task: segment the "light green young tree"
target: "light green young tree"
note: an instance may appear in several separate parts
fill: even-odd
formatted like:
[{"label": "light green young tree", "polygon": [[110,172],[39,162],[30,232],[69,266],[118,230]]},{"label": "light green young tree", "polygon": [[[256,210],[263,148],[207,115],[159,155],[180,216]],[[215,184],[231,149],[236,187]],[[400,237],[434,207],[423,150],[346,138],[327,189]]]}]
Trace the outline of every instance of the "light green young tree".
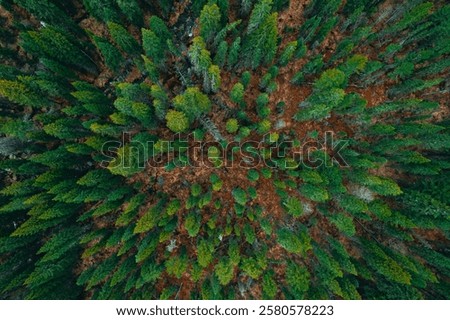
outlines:
[{"label": "light green young tree", "polygon": [[220,24],[221,16],[219,7],[216,3],[212,3],[204,6],[201,12],[199,20],[200,28],[200,35],[207,41],[211,41],[220,28]]}]

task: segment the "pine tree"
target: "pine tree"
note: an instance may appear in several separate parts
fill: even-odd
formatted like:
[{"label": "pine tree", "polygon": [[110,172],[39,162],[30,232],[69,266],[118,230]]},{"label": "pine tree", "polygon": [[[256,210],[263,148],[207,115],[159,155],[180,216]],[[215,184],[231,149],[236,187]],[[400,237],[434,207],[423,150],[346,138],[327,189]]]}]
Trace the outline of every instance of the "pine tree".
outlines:
[{"label": "pine tree", "polygon": [[165,118],[166,117],[169,100],[167,93],[158,85],[153,85],[151,88],[151,94],[154,100],[153,101],[153,105],[155,110],[155,114],[157,118],[161,120]]},{"label": "pine tree", "polygon": [[240,83],[236,83],[233,87],[230,93],[230,97],[233,102],[239,105],[242,105],[244,101],[244,86]]},{"label": "pine tree", "polygon": [[215,2],[210,4],[206,4],[203,8],[201,12],[199,20],[200,28],[200,36],[208,42],[212,40],[214,35],[219,31],[220,25],[221,15],[219,7]]},{"label": "pine tree", "polygon": [[147,74],[151,81],[155,82],[156,84],[159,80],[159,72],[154,62],[148,58],[144,55],[141,55],[142,58],[144,62],[145,73]]},{"label": "pine tree", "polygon": [[143,48],[147,56],[154,62],[158,65],[162,65],[164,62],[164,52],[165,48],[164,48],[162,40],[151,30],[146,29],[142,29],[142,36]]},{"label": "pine tree", "polygon": [[78,248],[79,243],[78,243],[83,230],[77,227],[73,227],[62,230],[54,235],[39,249],[38,253],[43,255],[40,261],[43,262],[54,261],[59,259],[65,255]]},{"label": "pine tree", "polygon": [[139,53],[140,51],[139,45],[136,40],[132,37],[124,27],[116,23],[112,22],[108,22],[107,25],[112,38],[116,45],[125,52],[130,55],[134,55]]},{"label": "pine tree", "polygon": [[[213,92],[218,92],[220,88],[221,84],[220,68],[216,65],[211,65],[208,69],[207,76],[204,80],[204,89],[206,88],[205,87],[209,89]],[[208,91],[210,90],[206,90],[204,91]]]},{"label": "pine tree", "polygon": [[214,247],[212,243],[207,241],[207,240],[202,239],[199,243],[197,247],[197,259],[200,266],[205,268],[212,262],[213,258]]},{"label": "pine tree", "polygon": [[181,207],[181,203],[180,200],[176,199],[174,200],[172,200],[168,205],[166,209],[167,214],[170,216],[175,214],[179,211]]},{"label": "pine tree", "polygon": [[244,88],[246,88],[250,85],[251,79],[252,77],[250,72],[248,71],[246,71],[242,73],[241,80],[242,85],[243,83]]},{"label": "pine tree", "polygon": [[[195,39],[194,37],[192,44],[189,49],[188,54],[188,55],[196,73],[199,74],[202,72],[201,64],[200,63],[201,59],[202,51],[206,50],[206,45],[202,37],[196,37]],[[209,62],[208,67],[210,64]]]},{"label": "pine tree", "polygon": [[367,57],[362,55],[356,54],[349,58],[344,64],[340,66],[340,70],[348,77],[354,73],[358,73],[364,70],[365,67],[368,60],[368,58]]},{"label": "pine tree", "polygon": [[246,194],[244,190],[240,188],[237,188],[232,191],[232,194],[236,202],[241,205],[245,205],[247,203],[248,199]]},{"label": "pine tree", "polygon": [[411,279],[411,275],[404,270],[397,262],[390,257],[376,244],[372,242],[368,241],[364,241],[364,248],[367,252],[366,260],[369,266],[374,269],[374,271],[381,274],[391,281],[403,284],[410,284]]},{"label": "pine tree", "polygon": [[247,34],[243,49],[245,60],[245,64],[254,69],[261,65],[270,63],[275,57],[277,49],[277,41],[278,33],[276,25],[277,17],[278,17],[277,13],[273,13],[273,14],[265,16],[263,21],[261,23],[257,23],[257,28]]},{"label": "pine tree", "polygon": [[133,117],[137,119],[146,127],[151,128],[154,124],[154,118],[153,113],[151,109],[147,104],[139,102],[133,102],[128,100],[124,98],[119,98],[113,103],[116,109],[128,116]]},{"label": "pine tree", "polygon": [[[237,20],[228,24],[219,31],[215,36],[212,45],[215,48],[217,48],[221,42],[225,41],[227,36],[229,32],[234,32],[237,28],[242,22],[242,20]],[[222,23],[226,23],[224,21],[227,19],[222,19],[223,20]],[[219,0],[222,1],[229,1],[227,0]],[[222,14],[222,18],[224,17]],[[229,15],[225,16],[226,17]]]},{"label": "pine tree", "polygon": [[267,273],[263,276],[262,281],[262,285],[263,293],[266,299],[273,299],[276,297],[278,290],[277,284],[273,277],[271,273]]},{"label": "pine tree", "polygon": [[290,262],[287,267],[285,277],[288,285],[295,299],[302,299],[307,291],[309,290],[310,274],[305,266],[299,265],[294,262]]},{"label": "pine tree", "polygon": [[129,21],[140,26],[141,25],[143,24],[142,11],[137,0],[115,0],[115,1],[122,12],[127,18]]},{"label": "pine tree", "polygon": [[223,68],[226,62],[228,50],[229,47],[227,42],[225,40],[221,42],[220,42],[215,56],[214,57],[214,64],[219,66],[219,68]]},{"label": "pine tree", "polygon": [[155,124],[153,111],[149,105],[141,102],[133,102],[131,105],[131,112],[132,116],[139,120],[146,128],[154,128]]},{"label": "pine tree", "polygon": [[46,23],[60,27],[69,29],[75,31],[79,32],[79,27],[73,22],[67,14],[51,1],[47,0],[38,1],[34,0],[14,0],[14,2],[24,8],[29,12],[35,16],[40,20]]},{"label": "pine tree", "polygon": [[266,93],[262,93],[257,97],[256,102],[257,106],[257,110],[259,117],[263,119],[267,118],[270,114],[270,109],[268,105],[269,103],[269,95]]},{"label": "pine tree", "polygon": [[182,132],[186,131],[189,127],[189,121],[185,114],[182,112],[173,110],[169,110],[166,116],[167,126],[168,128],[174,132]]},{"label": "pine tree", "polygon": [[298,198],[294,197],[289,197],[289,198],[285,200],[284,205],[288,211],[289,214],[295,217],[296,217],[300,216],[303,212],[303,207],[301,202]]},{"label": "pine tree", "polygon": [[158,206],[153,206],[146,212],[144,216],[141,217],[138,221],[134,230],[134,233],[142,233],[147,232],[154,228],[156,225],[156,221],[159,214],[160,214]]},{"label": "pine tree", "polygon": [[271,128],[271,123],[268,119],[264,119],[258,123],[257,126],[257,130],[259,134],[265,134],[269,132]]},{"label": "pine tree", "polygon": [[241,265],[242,270],[252,278],[252,279],[256,280],[260,278],[264,271],[265,267],[265,266],[260,263],[257,258],[250,257],[242,260]]},{"label": "pine tree", "polygon": [[105,22],[114,21],[116,22],[120,20],[119,15],[118,9],[114,0],[107,0],[103,2],[99,0],[83,0],[83,3],[86,9],[90,14],[96,18]]},{"label": "pine tree", "polygon": [[241,38],[239,37],[237,37],[233,42],[230,47],[227,64],[228,64],[228,69],[232,69],[237,63],[238,62],[241,49]]},{"label": "pine tree", "polygon": [[176,109],[185,113],[190,122],[194,121],[195,119],[199,117],[203,114],[207,114],[211,108],[211,103],[209,99],[205,94],[201,93],[197,87],[188,88],[182,95],[177,96],[173,99],[173,103]]},{"label": "pine tree", "polygon": [[332,213],[334,214],[330,215],[329,219],[343,234],[348,236],[351,237],[355,235],[356,233],[356,228],[352,218],[349,216],[343,213]]},{"label": "pine tree", "polygon": [[201,217],[197,214],[195,212],[191,212],[186,217],[184,226],[186,230],[187,230],[190,237],[194,237],[199,233],[201,226]]},{"label": "pine tree", "polygon": [[36,108],[40,108],[51,104],[45,98],[40,95],[38,91],[33,90],[25,85],[21,80],[20,77],[17,81],[6,80],[0,79],[0,96],[4,97],[14,103],[24,106],[28,106]]},{"label": "pine tree", "polygon": [[398,32],[416,23],[420,22],[423,18],[427,16],[433,7],[433,4],[430,2],[424,2],[426,3],[419,4],[404,15],[404,17],[394,25],[383,32],[385,34]]},{"label": "pine tree", "polygon": [[293,57],[297,49],[298,43],[297,41],[293,41],[289,43],[288,43],[286,47],[282,53],[279,59],[279,64],[282,66],[286,66]]},{"label": "pine tree", "polygon": [[335,27],[339,20],[338,17],[331,17],[333,18],[328,19],[324,22],[311,41],[314,44],[313,47],[314,48],[321,44],[325,39],[333,28]]},{"label": "pine tree", "polygon": [[124,62],[124,60],[122,54],[112,45],[109,42],[102,38],[95,36],[93,38],[95,42],[95,43],[102,55],[105,61],[105,63],[112,71],[117,72],[119,71]]},{"label": "pine tree", "polygon": [[303,245],[300,239],[291,231],[287,229],[279,229],[277,232],[277,241],[280,245],[282,247],[288,252],[291,253],[301,253],[305,251],[305,248],[303,248]]},{"label": "pine tree", "polygon": [[74,43],[59,30],[56,28],[47,26],[47,27],[40,29],[39,32],[31,31],[22,34],[23,42],[23,47],[30,52],[37,55],[43,55],[46,57],[54,59],[63,64],[71,64],[90,72],[96,71],[96,66],[82,49],[78,45]]},{"label": "pine tree", "polygon": [[182,253],[177,256],[173,256],[167,260],[165,264],[166,268],[166,272],[170,275],[174,276],[178,279],[180,279],[188,267],[189,262],[188,259],[187,255],[184,253]]},{"label": "pine tree", "polygon": [[240,12],[245,15],[249,14],[255,1],[256,0],[242,0],[241,3]]},{"label": "pine tree", "polygon": [[237,132],[239,128],[238,121],[235,119],[229,119],[226,123],[226,129],[228,133],[233,134]]},{"label": "pine tree", "polygon": [[315,186],[311,184],[305,184],[300,188],[300,192],[306,197],[313,201],[318,202],[323,202],[329,199],[329,195],[327,191],[325,189],[318,186]]},{"label": "pine tree", "polygon": [[251,33],[257,29],[263,22],[266,17],[268,16],[271,11],[272,7],[272,0],[260,0],[254,7],[250,16],[250,17],[247,29],[247,33]]},{"label": "pine tree", "polygon": [[81,123],[75,119],[68,118],[64,119],[60,119],[48,125],[44,126],[44,130],[46,133],[65,140],[74,139],[80,138],[85,136],[87,132],[81,125]]},{"label": "pine tree", "polygon": [[154,15],[150,17],[149,23],[150,29],[155,32],[155,33],[161,40],[161,41],[165,43],[165,40],[169,40],[172,39],[172,34],[170,30],[168,28],[166,24],[162,19],[155,15]]},{"label": "pine tree", "polygon": [[328,89],[335,88],[340,88],[344,85],[345,81],[345,73],[339,70],[335,69],[329,69],[322,73],[322,74],[318,80],[314,83],[314,88],[319,91],[324,91]]},{"label": "pine tree", "polygon": [[234,270],[233,266],[230,262],[230,261],[225,259],[221,259],[217,264],[215,267],[215,273],[219,280],[220,284],[224,286],[230,283],[232,280],[234,276]]},{"label": "pine tree", "polygon": [[141,271],[141,275],[142,281],[143,279],[142,285],[146,283],[153,283],[157,281],[160,278],[164,268],[162,266],[151,260],[147,260],[142,266]]}]

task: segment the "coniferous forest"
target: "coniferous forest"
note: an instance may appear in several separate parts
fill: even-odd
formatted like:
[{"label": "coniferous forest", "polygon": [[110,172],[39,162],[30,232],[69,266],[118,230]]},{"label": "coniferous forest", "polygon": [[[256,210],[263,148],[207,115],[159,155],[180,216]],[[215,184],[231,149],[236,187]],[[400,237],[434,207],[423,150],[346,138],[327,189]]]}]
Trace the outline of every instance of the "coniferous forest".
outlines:
[{"label": "coniferous forest", "polygon": [[449,113],[450,89],[450,6],[446,0],[179,0],[0,0],[0,299],[450,299],[450,144]]}]

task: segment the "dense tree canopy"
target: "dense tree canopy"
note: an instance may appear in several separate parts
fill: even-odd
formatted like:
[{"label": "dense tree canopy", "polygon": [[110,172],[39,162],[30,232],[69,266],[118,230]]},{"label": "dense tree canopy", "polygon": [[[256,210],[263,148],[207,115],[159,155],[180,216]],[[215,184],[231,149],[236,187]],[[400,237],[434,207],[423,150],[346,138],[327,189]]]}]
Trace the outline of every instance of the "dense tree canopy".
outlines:
[{"label": "dense tree canopy", "polygon": [[175,1],[71,0],[0,0],[0,281],[0,298],[14,299],[448,299],[450,271],[449,102],[450,6],[443,1],[293,0],[248,0],[236,2],[225,0]]}]

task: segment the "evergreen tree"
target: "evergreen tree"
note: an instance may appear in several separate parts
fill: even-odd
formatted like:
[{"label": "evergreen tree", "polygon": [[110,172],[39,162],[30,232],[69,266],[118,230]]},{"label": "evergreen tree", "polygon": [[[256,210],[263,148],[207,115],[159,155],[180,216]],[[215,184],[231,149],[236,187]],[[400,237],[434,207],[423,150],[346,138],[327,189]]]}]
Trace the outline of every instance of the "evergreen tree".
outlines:
[{"label": "evergreen tree", "polygon": [[224,286],[230,283],[233,278],[234,274],[234,270],[232,265],[229,260],[221,259],[215,267],[215,273],[219,280],[220,284]]},{"label": "evergreen tree", "polygon": [[24,8],[29,12],[35,16],[40,20],[46,23],[60,27],[70,29],[74,31],[79,31],[79,28],[61,8],[56,5],[51,1],[47,0],[40,1],[32,0],[14,0],[14,4],[15,3]]},{"label": "evergreen tree", "polygon": [[117,5],[125,16],[126,16],[129,21],[138,25],[142,25],[143,24],[142,11],[137,0],[116,0]]},{"label": "evergreen tree", "polygon": [[250,29],[244,43],[243,51],[246,64],[254,69],[261,65],[270,63],[275,57],[277,49],[277,40],[278,34],[276,22],[278,17],[277,13],[264,16],[264,21],[257,23],[255,22],[256,26],[255,29]]},{"label": "evergreen tree", "polygon": [[298,198],[293,197],[289,197],[284,203],[284,205],[288,211],[289,214],[295,217],[296,217],[300,216],[303,212],[303,209],[302,204]]},{"label": "evergreen tree", "polygon": [[182,253],[178,256],[172,256],[170,259],[166,260],[165,267],[166,265],[166,272],[170,275],[174,276],[179,279],[180,279],[188,267],[188,258],[186,254]]},{"label": "evergreen tree", "polygon": [[368,265],[391,281],[403,284],[409,284],[411,280],[410,274],[405,271],[399,264],[385,253],[378,245],[374,243],[369,241],[365,241],[364,246],[365,250],[367,250],[369,255],[366,258]]},{"label": "evergreen tree", "polygon": [[187,130],[189,126],[189,121],[185,114],[181,111],[169,110],[166,116],[167,126],[168,128],[174,132],[183,132]]},{"label": "evergreen tree", "polygon": [[107,25],[112,38],[118,47],[128,54],[133,55],[138,54],[140,51],[139,45],[136,40],[132,37],[124,27],[116,23],[112,22],[108,22]]},{"label": "evergreen tree", "polygon": [[199,243],[197,247],[197,256],[198,262],[201,267],[206,267],[212,262],[213,258],[214,247],[211,243],[206,240],[202,239]]},{"label": "evergreen tree", "polygon": [[112,71],[117,72],[119,71],[124,62],[124,60],[122,54],[112,45],[107,41],[106,40],[96,36],[93,37],[95,43],[103,57],[105,61],[105,63]]},{"label": "evergreen tree", "polygon": [[218,92],[220,88],[221,84],[220,69],[217,65],[211,65],[208,69],[207,75],[204,80],[204,90],[207,91]]},{"label": "evergreen tree", "polygon": [[24,106],[28,106],[32,107],[39,108],[50,105],[50,102],[49,102],[37,92],[28,87],[21,81],[24,78],[20,78],[14,81],[8,80],[0,79],[0,96],[4,97],[14,103]]},{"label": "evergreen tree", "polygon": [[166,115],[169,102],[169,99],[166,92],[158,85],[153,85],[151,88],[151,94],[154,100],[153,101],[153,105],[155,109],[155,114],[160,120],[164,119]]},{"label": "evergreen tree", "polygon": [[298,43],[297,41],[293,41],[288,44],[281,55],[279,59],[279,62],[281,66],[286,66],[292,58],[294,55],[297,49]]},{"label": "evergreen tree", "polygon": [[190,237],[194,237],[199,233],[201,226],[201,217],[197,214],[195,212],[191,212],[191,213],[187,215],[184,226],[188,233]]},{"label": "evergreen tree", "polygon": [[226,128],[228,133],[233,134],[237,132],[239,128],[238,121],[235,119],[229,119],[226,123]]},{"label": "evergreen tree", "polygon": [[200,33],[201,37],[207,41],[211,41],[214,35],[219,31],[220,25],[221,15],[219,7],[215,2],[210,4],[206,4],[203,8],[201,12],[199,20],[200,28]]},{"label": "evergreen tree", "polygon": [[247,88],[249,86],[251,79],[251,73],[247,71],[246,70],[243,74],[242,72],[241,81],[242,85],[243,83],[244,88]]},{"label": "evergreen tree", "polygon": [[194,121],[198,117],[209,112],[211,108],[211,103],[209,99],[205,94],[201,93],[197,87],[188,88],[182,95],[176,96],[173,100],[173,104],[177,110],[184,112],[190,122]]},{"label": "evergreen tree", "polygon": [[230,93],[230,97],[233,102],[239,105],[242,105],[244,101],[244,86],[240,83],[236,83],[233,87]]},{"label": "evergreen tree", "polygon": [[163,41],[151,30],[146,29],[142,29],[142,36],[143,48],[147,56],[158,65],[162,65],[164,62],[164,50]]},{"label": "evergreen tree", "polygon": [[219,68],[223,68],[226,62],[228,50],[229,47],[227,42],[225,40],[221,42],[218,47],[217,52],[214,58],[214,64],[218,66]]},{"label": "evergreen tree", "polygon": [[272,8],[272,0],[260,0],[254,7],[251,13],[247,29],[247,33],[251,33],[259,27],[270,13]]},{"label": "evergreen tree", "polygon": [[155,15],[154,15],[150,18],[149,23],[150,29],[154,31],[158,37],[163,41],[161,42],[165,42],[165,40],[169,40],[172,38],[172,34],[170,30],[168,28],[165,22],[157,16]]},{"label": "evergreen tree", "polygon": [[114,21],[119,21],[119,14],[118,9],[114,0],[107,0],[105,4],[98,0],[83,0],[83,3],[86,9],[90,14],[96,18],[105,22]]},{"label": "evergreen tree", "polygon": [[307,292],[309,288],[310,278],[310,274],[306,268],[293,262],[290,262],[287,267],[286,272],[286,282],[290,289],[293,295],[296,299],[300,299],[304,297],[305,293]]},{"label": "evergreen tree", "polygon": [[96,66],[89,57],[78,45],[74,43],[59,30],[56,28],[47,26],[47,27],[40,29],[39,32],[31,31],[22,34],[24,48],[31,53],[38,55],[54,59],[63,64],[71,64],[83,69],[91,72],[96,70]]},{"label": "evergreen tree", "polygon": [[233,42],[230,47],[229,53],[228,55],[228,59],[227,64],[228,62],[228,68],[230,69],[234,67],[238,61],[240,53],[241,47],[241,38],[239,37],[237,37]]},{"label": "evergreen tree", "polygon": [[87,131],[82,127],[80,122],[75,119],[67,118],[65,119],[60,119],[48,125],[44,126],[44,131],[48,134],[58,137],[58,138],[67,140],[70,139],[75,139],[83,137],[86,135]]}]

